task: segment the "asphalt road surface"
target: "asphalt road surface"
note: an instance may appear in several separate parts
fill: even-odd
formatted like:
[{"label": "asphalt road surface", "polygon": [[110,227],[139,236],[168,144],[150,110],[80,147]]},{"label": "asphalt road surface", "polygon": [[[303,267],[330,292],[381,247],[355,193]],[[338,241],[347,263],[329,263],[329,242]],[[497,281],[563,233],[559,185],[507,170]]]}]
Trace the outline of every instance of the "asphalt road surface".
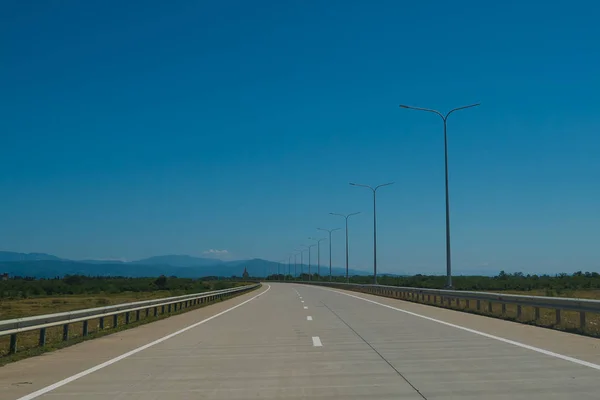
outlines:
[{"label": "asphalt road surface", "polygon": [[600,340],[561,332],[381,297],[307,285],[270,283],[257,291],[214,305],[8,365],[0,369],[0,399],[132,400],[237,399],[444,399],[541,399],[600,399]]}]

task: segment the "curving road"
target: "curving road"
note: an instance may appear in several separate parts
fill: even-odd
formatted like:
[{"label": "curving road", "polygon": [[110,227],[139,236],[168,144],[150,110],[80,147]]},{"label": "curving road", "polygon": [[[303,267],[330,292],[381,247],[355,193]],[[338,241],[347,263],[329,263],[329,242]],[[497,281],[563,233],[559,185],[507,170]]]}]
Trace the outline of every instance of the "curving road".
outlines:
[{"label": "curving road", "polygon": [[0,399],[40,400],[211,399],[488,399],[600,399],[600,340],[392,299],[305,285],[269,283],[259,290],[225,302],[9,365],[0,369]]}]

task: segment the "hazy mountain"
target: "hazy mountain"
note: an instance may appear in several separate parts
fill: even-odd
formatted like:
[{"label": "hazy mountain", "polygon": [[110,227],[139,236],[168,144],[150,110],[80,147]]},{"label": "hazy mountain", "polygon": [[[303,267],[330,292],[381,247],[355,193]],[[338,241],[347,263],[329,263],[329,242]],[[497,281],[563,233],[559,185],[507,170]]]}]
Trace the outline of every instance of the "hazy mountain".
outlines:
[{"label": "hazy mountain", "polygon": [[[6,252],[0,252],[0,273],[8,273],[12,276],[31,276],[39,278],[52,278],[57,276],[72,275],[76,274],[94,276],[152,277],[161,275],[194,278],[209,276],[242,276],[245,267],[251,276],[260,277],[277,274],[278,270],[282,274],[288,274],[288,265],[260,259],[228,261],[180,255],[172,255],[158,256],[136,261],[128,262],[116,260],[88,260],[76,261],[61,259],[52,255],[35,253],[29,254]],[[332,274],[338,276],[345,275],[345,268],[332,268]],[[350,269],[349,275],[369,275],[366,271]],[[321,266],[321,275],[328,275],[328,266]],[[311,266],[311,273],[317,272],[316,266]],[[300,274],[302,267],[297,265],[296,272]],[[308,273],[308,266],[304,264],[303,271]],[[294,275],[294,265],[289,269]]]},{"label": "hazy mountain", "polygon": [[223,261],[216,259],[194,257],[186,255],[165,255],[161,256],[156,256],[131,262],[133,264],[156,265],[167,265],[175,267],[189,267],[212,266],[222,264]]},{"label": "hazy mountain", "polygon": [[51,255],[43,253],[20,253],[16,252],[0,251],[0,262],[28,261],[45,260],[61,260],[61,258]]},{"label": "hazy mountain", "polygon": [[100,260],[91,259],[88,259],[84,260],[77,260],[77,262],[93,264],[121,264],[126,263],[126,261],[120,260],[104,260],[100,259]]}]

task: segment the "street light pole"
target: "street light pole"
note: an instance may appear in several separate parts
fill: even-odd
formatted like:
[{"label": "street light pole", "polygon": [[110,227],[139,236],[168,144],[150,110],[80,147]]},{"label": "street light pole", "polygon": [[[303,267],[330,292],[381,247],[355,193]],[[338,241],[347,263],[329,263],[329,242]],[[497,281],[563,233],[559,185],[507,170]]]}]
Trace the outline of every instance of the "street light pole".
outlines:
[{"label": "street light pole", "polygon": [[305,249],[300,249],[302,250],[298,250],[300,251],[301,259],[301,274],[300,274],[302,277],[303,273],[303,253],[307,250]]},{"label": "street light pole", "polygon": [[318,239],[312,238],[308,238],[317,242],[318,254],[318,261],[317,266],[318,270],[317,274],[320,278],[320,242],[324,240],[328,240],[325,238]]},{"label": "street light pole", "polygon": [[446,285],[450,290],[452,287],[451,252],[450,239],[449,190],[448,165],[447,134],[447,120],[450,114],[456,111],[469,108],[475,107],[480,105],[480,103],[473,104],[456,108],[451,110],[445,115],[436,110],[404,105],[400,105],[400,108],[410,109],[434,113],[441,117],[443,121],[444,133],[445,172],[445,192],[446,214],[446,253],[447,275],[447,281]]},{"label": "street light pole", "polygon": [[332,279],[332,257],[331,252],[332,246],[331,239],[331,235],[333,231],[339,230],[342,228],[338,228],[332,229],[331,230],[320,228],[316,228],[319,230],[320,230],[328,232],[329,236],[329,281],[333,280]]},{"label": "street light pole", "polygon": [[359,212],[358,212],[346,215],[334,213],[329,213],[332,215],[340,216],[344,218],[345,218],[345,222],[346,242],[346,281],[348,284],[349,280],[349,275],[348,270],[349,272],[349,259],[348,255],[349,255],[348,233],[348,218],[351,216],[356,215],[361,213]]},{"label": "street light pole", "polygon": [[[295,253],[294,256],[294,277],[298,278],[297,277],[297,257],[298,253]],[[297,249],[296,251],[298,251]]]},{"label": "street light pole", "polygon": [[387,186],[394,184],[394,182],[389,182],[391,183],[387,183],[379,185],[374,188],[370,186],[361,184],[350,183],[351,186],[356,186],[368,188],[372,190],[373,194],[373,255],[374,259],[373,263],[374,277],[374,284],[377,285],[377,238],[376,219],[377,221],[376,214],[376,193],[378,189],[382,187]]},{"label": "street light pole", "polygon": [[308,253],[309,257],[308,262],[308,274],[309,280],[312,280],[311,271],[311,248],[317,245],[314,244],[312,245],[302,245],[308,249]]}]

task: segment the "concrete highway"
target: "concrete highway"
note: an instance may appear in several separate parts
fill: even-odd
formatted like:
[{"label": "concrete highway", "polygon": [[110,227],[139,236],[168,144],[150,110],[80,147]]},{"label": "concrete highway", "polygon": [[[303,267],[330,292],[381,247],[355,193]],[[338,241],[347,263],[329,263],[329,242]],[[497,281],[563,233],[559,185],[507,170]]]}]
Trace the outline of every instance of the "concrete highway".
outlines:
[{"label": "concrete highway", "polygon": [[600,340],[566,333],[381,297],[306,285],[267,283],[259,290],[224,302],[8,365],[0,369],[0,399],[134,400],[237,399],[457,399],[541,399],[600,399]]}]

